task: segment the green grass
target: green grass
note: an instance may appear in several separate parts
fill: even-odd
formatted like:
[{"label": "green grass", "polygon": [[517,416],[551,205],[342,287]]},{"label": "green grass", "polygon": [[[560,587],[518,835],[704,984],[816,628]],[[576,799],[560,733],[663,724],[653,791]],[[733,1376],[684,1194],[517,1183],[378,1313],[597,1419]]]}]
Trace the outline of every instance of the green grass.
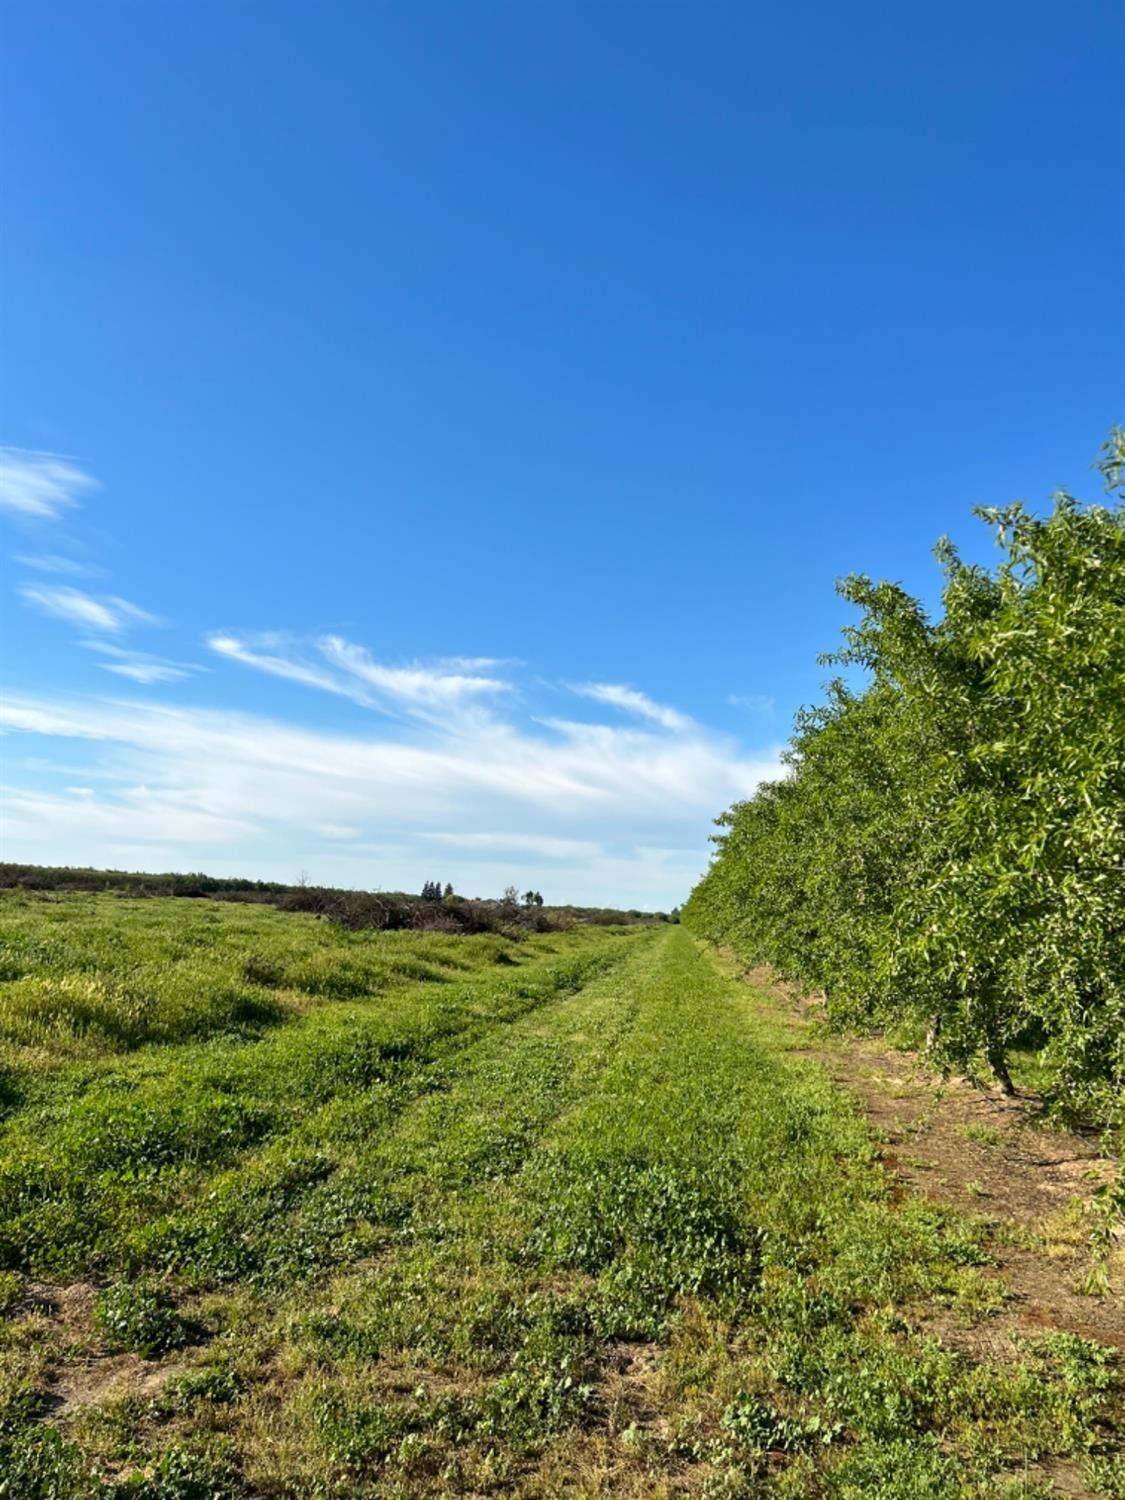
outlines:
[{"label": "green grass", "polygon": [[[342,932],[304,917],[210,903],[10,897],[1,906],[12,941],[0,1002],[8,1114],[0,1135],[0,1497],[191,1497],[489,1495],[987,1497],[1046,1495],[1030,1466],[1051,1457],[1120,1494],[1121,1375],[1110,1351],[1071,1335],[1044,1335],[1007,1361],[972,1360],[921,1329],[925,1312],[970,1325],[994,1314],[1005,1293],[989,1271],[988,1227],[912,1198],[894,1201],[858,1113],[720,965],[681,929],[580,930],[524,940]],[[76,977],[101,987],[100,1020],[30,995],[57,996]],[[90,1284],[88,1315],[45,1314],[43,1287]],[[121,1377],[57,1411],[56,1396],[104,1369]],[[227,999],[244,987],[261,998],[262,1018],[250,1021]],[[147,1031],[129,1030],[119,1016],[144,1016]]]}]

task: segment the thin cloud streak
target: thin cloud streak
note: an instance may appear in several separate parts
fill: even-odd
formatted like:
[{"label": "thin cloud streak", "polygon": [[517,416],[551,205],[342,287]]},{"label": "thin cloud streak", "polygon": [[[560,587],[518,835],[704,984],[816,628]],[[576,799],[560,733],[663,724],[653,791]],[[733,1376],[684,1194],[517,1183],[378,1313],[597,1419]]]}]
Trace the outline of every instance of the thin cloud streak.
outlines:
[{"label": "thin cloud streak", "polygon": [[349,699],[361,706],[391,715],[402,714],[440,723],[484,699],[509,691],[512,684],[494,676],[483,676],[477,668],[496,665],[491,659],[452,658],[435,664],[416,663],[396,668],[376,661],[366,648],[335,635],[322,636],[315,643],[316,659],[275,633],[246,637],[216,631],[207,637],[207,644],[216,654],[271,675]]},{"label": "thin cloud streak", "polygon": [[102,663],[102,669],[127,678],[140,684],[145,685],[183,680],[192,674],[189,670],[168,663],[138,660],[113,663]]},{"label": "thin cloud streak", "polygon": [[24,584],[17,591],[24,601],[43,613],[90,630],[118,635],[133,624],[156,625],[156,617],[126,600],[115,596],[95,597],[68,585]]},{"label": "thin cloud streak", "polygon": [[730,706],[744,708],[761,715],[772,716],[776,710],[776,700],[773,696],[760,694],[740,694],[732,693],[727,695],[726,701]]},{"label": "thin cloud streak", "polygon": [[373,660],[366,649],[336,636],[325,636],[318,644],[327,660],[394,700],[410,706],[428,708],[453,705],[476,697],[504,692],[511,686],[498,678],[420,665],[403,668],[388,667]]},{"label": "thin cloud streak", "polygon": [[668,729],[680,731],[689,729],[693,726],[691,719],[676,710],[656,702],[644,693],[626,685],[603,683],[574,685],[573,691],[583,697],[621,709]]},{"label": "thin cloud streak", "polygon": [[0,510],[24,519],[55,520],[65,511],[78,505],[81,494],[98,487],[97,482],[67,457],[50,453],[0,446]]},{"label": "thin cloud streak", "polygon": [[112,658],[107,662],[100,663],[102,669],[130,679],[143,685],[184,680],[206,669],[196,664],[181,662],[143,652],[131,650],[104,640],[83,638],[76,643],[85,649]]},{"label": "thin cloud streak", "polygon": [[369,695],[338,679],[322,669],[295,659],[259,650],[237,637],[222,633],[213,633],[206,638],[206,643],[211,650],[226,658],[257,669],[270,675],[349,698],[368,707],[375,706]]},{"label": "thin cloud streak", "polygon": [[55,554],[30,555],[26,554],[12,554],[12,561],[18,565],[34,571],[55,575],[62,575],[74,577],[92,577],[101,576],[105,570],[93,565],[82,563],[67,557]]}]

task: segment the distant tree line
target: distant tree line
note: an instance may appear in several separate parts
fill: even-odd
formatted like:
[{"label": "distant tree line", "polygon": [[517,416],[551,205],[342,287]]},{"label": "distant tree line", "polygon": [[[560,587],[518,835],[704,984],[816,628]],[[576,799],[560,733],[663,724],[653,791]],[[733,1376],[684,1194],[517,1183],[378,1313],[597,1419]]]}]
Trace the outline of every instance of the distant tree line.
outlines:
[{"label": "distant tree line", "polygon": [[268,901],[300,886],[281,882],[259,881],[236,877],[219,877],[196,873],[163,873],[133,872],[83,867],[57,867],[1,862],[0,867],[0,888],[19,887],[31,890],[111,891],[146,896],[210,897]]},{"label": "distant tree line", "polygon": [[513,885],[498,899],[470,899],[455,894],[452,883],[426,882],[420,896],[405,893],[348,890],[312,885],[305,876],[292,884],[196,874],[131,872],[81,867],[52,867],[0,862],[0,888],[17,888],[45,893],[109,892],[124,897],[183,897],[272,904],[286,911],[308,911],[357,929],[389,930],[411,928],[455,933],[504,932],[517,936],[530,931],[556,930],[577,924],[621,925],[670,921],[666,913],[568,905],[546,906],[540,892],[527,890],[521,898]]},{"label": "distant tree line", "polygon": [[936,549],[944,574],[942,616],[934,622],[901,586],[853,575],[840,590],[861,611],[840,652],[824,659],[847,671],[829,684],[825,703],[799,714],[785,760],[788,773],[720,817],[716,858],[684,909],[685,924],[811,990],[823,991],[832,1019],[857,1025],[908,1023],[942,1065],[988,1065],[1006,1089],[1012,1047],[1034,1048],[1050,1099],[1120,1121],[1125,1073],[1125,506],[1125,434],[1115,429],[1099,463],[1113,503],[1085,506],[1062,494],[1045,520],[1017,506],[976,511],[994,530],[1004,557],[995,572],[963,562],[947,540]]}]

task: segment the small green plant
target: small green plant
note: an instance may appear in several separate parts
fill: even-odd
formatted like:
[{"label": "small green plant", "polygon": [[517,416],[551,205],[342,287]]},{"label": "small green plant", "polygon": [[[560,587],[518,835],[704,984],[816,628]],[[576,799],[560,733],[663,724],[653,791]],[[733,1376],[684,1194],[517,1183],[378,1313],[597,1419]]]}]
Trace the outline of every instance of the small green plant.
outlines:
[{"label": "small green plant", "polygon": [[12,1271],[0,1271],[0,1316],[16,1306],[22,1294],[23,1288],[22,1278]]},{"label": "small green plant", "polygon": [[225,1445],[213,1441],[207,1444],[175,1445],[165,1450],[144,1473],[105,1488],[106,1500],[245,1500],[248,1492]]},{"label": "small green plant", "polygon": [[1125,1169],[1119,1167],[1113,1181],[1098,1188],[1091,1203],[1093,1226],[1090,1236],[1091,1264],[1078,1289],[1085,1295],[1104,1297],[1109,1293],[1109,1263],[1117,1238],[1125,1229]]},{"label": "small green plant", "polygon": [[721,1420],[721,1428],[739,1448],[751,1454],[759,1454],[772,1450],[787,1453],[797,1452],[814,1444],[828,1444],[841,1433],[841,1423],[825,1423],[818,1416],[806,1419],[781,1415],[758,1397],[744,1393],[735,1398],[724,1410]]},{"label": "small green plant", "polygon": [[312,1424],[317,1437],[338,1464],[349,1472],[357,1473],[377,1464],[391,1453],[410,1426],[406,1413],[382,1403],[357,1399],[340,1392],[329,1389],[317,1393],[312,1406]]},{"label": "small green plant", "polygon": [[1084,1479],[1091,1489],[1107,1496],[1111,1500],[1125,1500],[1125,1457],[1120,1454],[1094,1454],[1087,1458],[1084,1465]]},{"label": "small green plant", "polygon": [[182,1346],[187,1340],[187,1329],[166,1291],[157,1284],[120,1282],[99,1293],[94,1302],[94,1322],[113,1347],[138,1353],[147,1358]]}]

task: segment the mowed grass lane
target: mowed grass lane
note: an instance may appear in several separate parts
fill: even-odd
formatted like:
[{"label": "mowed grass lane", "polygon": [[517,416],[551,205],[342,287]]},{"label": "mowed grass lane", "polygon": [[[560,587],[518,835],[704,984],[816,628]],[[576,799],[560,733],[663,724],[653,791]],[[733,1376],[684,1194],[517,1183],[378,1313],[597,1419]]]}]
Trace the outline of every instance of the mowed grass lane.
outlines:
[{"label": "mowed grass lane", "polygon": [[[181,902],[88,902],[74,907],[73,944],[68,944],[67,903],[27,907],[23,940],[6,944],[9,964],[39,965],[0,989],[0,1040],[7,1118],[0,1126],[0,1266],[53,1276],[168,1271],[196,1286],[240,1279],[275,1285],[354,1248],[338,1242],[344,1226],[362,1219],[376,1185],[341,1177],[338,1141],[360,1135],[377,1138],[415,1098],[448,1087],[475,1039],[575,990],[650,935],[643,929],[538,936],[517,944],[492,936],[453,939],[434,934],[356,934],[271,911],[193,910]],[[167,1019],[194,992],[207,1019],[205,1041],[195,1041],[193,1021],[177,1023],[175,1041],[126,1041],[104,1011]],[[49,924],[51,941],[28,941],[36,919]],[[247,990],[258,994],[255,1024],[246,1023]],[[308,1197],[317,1199],[305,1234],[299,1221]],[[86,1004],[91,989],[100,995],[98,1018],[92,1021]],[[43,1021],[31,1002],[43,995]]]},{"label": "mowed grass lane", "polygon": [[[816,1067],[786,1054],[787,1034],[751,1012],[746,989],[679,929],[556,937],[556,950],[511,972],[463,981],[451,1013],[433,1011],[432,984],[402,994],[385,1016],[386,997],[310,1010],[261,1041],[191,1048],[162,1074],[154,1056],[133,1082],[156,1098],[223,1058],[223,1097],[262,1101],[283,1088],[284,1123],[207,1161],[174,1158],[123,1182],[120,1160],[96,1173],[69,1159],[93,1194],[120,1195],[93,1235],[79,1233],[68,1210],[49,1235],[7,1239],[11,1276],[5,1358],[11,1393],[0,1430],[10,1494],[187,1496],[640,1495],[1034,1496],[1046,1493],[1028,1466],[1051,1454],[1111,1494],[1120,1388],[1109,1354],[1082,1340],[1056,1334],[1005,1364],[973,1363],[916,1330],[919,1312],[938,1303],[965,1321],[985,1316],[1003,1293],[987,1275],[986,1231],[913,1200],[894,1204],[860,1118]],[[27,1276],[52,1258],[102,1285],[93,1326],[70,1328],[27,1307]],[[144,1350],[112,1385],[53,1414],[49,1401],[78,1363],[127,1347]],[[17,1177],[32,1142],[45,1162],[73,1125],[52,1091],[25,1122],[11,1118]],[[354,1043],[367,1011],[379,1044],[354,1071],[326,1061],[335,1031]]]}]

